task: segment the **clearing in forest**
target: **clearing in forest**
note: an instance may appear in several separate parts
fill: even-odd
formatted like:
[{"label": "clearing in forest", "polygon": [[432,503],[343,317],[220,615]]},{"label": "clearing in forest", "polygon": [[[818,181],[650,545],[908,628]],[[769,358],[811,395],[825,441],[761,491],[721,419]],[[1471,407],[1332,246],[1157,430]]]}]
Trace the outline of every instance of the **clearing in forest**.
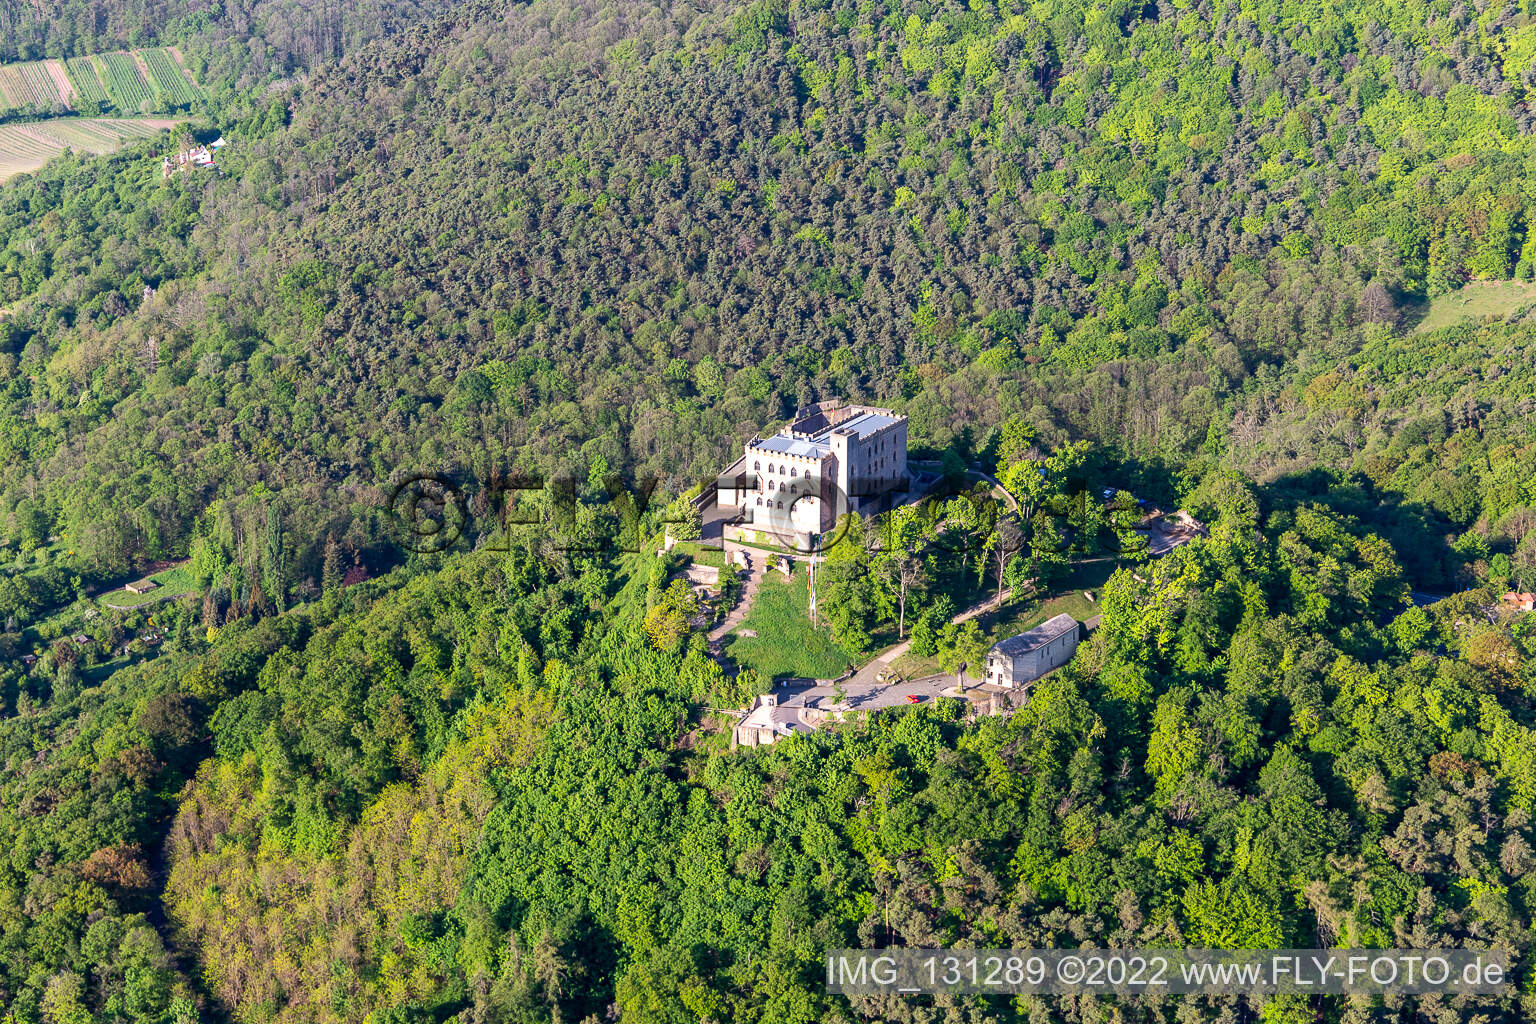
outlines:
[{"label": "clearing in forest", "polygon": [[1445,327],[1464,319],[1482,320],[1487,318],[1508,319],[1536,303],[1536,282],[1510,281],[1471,282],[1459,290],[1432,300],[1416,330],[1427,331]]},{"label": "clearing in forest", "polygon": [[199,592],[196,583],[187,567],[188,563],[183,561],[146,577],[156,584],[155,588],[141,594],[122,589],[114,589],[98,596],[98,601],[106,607],[119,610],[135,608]]}]

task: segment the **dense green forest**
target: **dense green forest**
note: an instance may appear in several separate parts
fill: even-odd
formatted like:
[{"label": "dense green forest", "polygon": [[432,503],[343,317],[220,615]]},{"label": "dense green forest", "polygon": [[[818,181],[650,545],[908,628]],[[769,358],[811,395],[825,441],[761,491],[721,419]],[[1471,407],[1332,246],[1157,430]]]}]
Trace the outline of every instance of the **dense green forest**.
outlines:
[{"label": "dense green forest", "polygon": [[[62,57],[130,45],[178,45],[208,95],[188,132],[226,137],[217,172],[161,177],[162,145],[59,159],[0,188],[0,1022],[598,1022],[1493,1021],[1533,1016],[1531,971],[1502,1001],[840,1000],[822,993],[819,951],[871,943],[1531,946],[1536,783],[1536,635],[1531,619],[1486,614],[1504,588],[1536,590],[1536,351],[1528,313],[1425,327],[1425,312],[1487,282],[1536,279],[1536,149],[1531,136],[1536,14],[1529,2],[1250,0],[847,0],[91,3],[43,1],[0,9],[0,58]],[[563,538],[651,537],[666,505],[809,400],[877,401],[908,414],[914,455],[990,470],[1031,507],[1115,487],[1204,517],[1211,537],[1110,577],[1098,630],[1018,715],[968,721],[957,701],[906,709],[755,752],[731,752],[711,707],[739,706],[767,681],[722,670],[650,556],[523,537],[503,550],[403,551],[388,500],[399,480],[430,473],[458,481],[480,523],[508,473],[541,474]],[[829,622],[850,651],[894,629],[883,557],[854,545],[828,568]],[[1113,523],[1028,521],[1038,579],[1109,545]],[[197,596],[104,613],[97,592],[182,558]],[[918,593],[906,621],[929,644],[953,608]],[[606,495],[643,480],[658,486],[648,511]]]},{"label": "dense green forest", "polygon": [[[203,509],[224,498],[250,538],[275,503],[298,544],[299,579],[316,574],[328,535],[373,559],[386,542],[375,508],[393,473],[445,470],[484,480],[493,468],[659,476],[671,492],[719,469],[736,442],[810,398],[847,394],[901,405],[920,445],[965,448],[1012,414],[1025,417],[1047,442],[1093,437],[1173,481],[1219,462],[1264,478],[1323,465],[1357,482],[1393,521],[1386,532],[1458,535],[1518,503],[1480,460],[1434,442],[1471,430],[1484,446],[1510,446],[1501,472],[1531,475],[1525,432],[1528,362],[1501,360],[1508,329],[1458,329],[1449,344],[1486,354],[1440,372],[1471,375],[1401,405],[1384,396],[1424,378],[1417,354],[1371,368],[1367,353],[1408,336],[1418,304],[1473,279],[1531,275],[1524,79],[1536,28],[1514,10],[1410,3],[1381,16],[1374,5],[1190,4],[907,7],[763,3],[751,7],[467,8],[315,68],[305,87],[224,102],[225,176],[161,180],[148,154],[111,158],[105,176],[64,161],[0,195],[3,413],[5,528],[12,543],[61,534],[95,573],[187,553]],[[1412,544],[1415,569],[1432,586],[1454,584],[1461,564],[1438,545]]]},{"label": "dense green forest", "polygon": [[[0,822],[10,855],[0,867],[0,991],[14,1020],[437,1021],[1063,1021],[1250,1019],[1263,1000],[1193,1004],[1053,1000],[845,1001],[822,994],[819,950],[846,944],[1464,945],[1531,949],[1536,630],[1477,615],[1479,594],[1405,610],[1406,577],[1390,546],[1357,520],[1215,474],[1193,496],[1213,535],[1139,570],[1121,569],[1103,591],[1103,622],[1067,669],[1042,683],[1019,714],[966,724],[957,700],[885,714],[750,754],[732,750],[705,706],[740,700],[739,686],[692,639],[660,649],[640,614],[664,596],[633,563],[553,560],[536,540],[454,559],[441,571],[366,583],[284,615],[235,621],[154,660],[0,722],[8,764]],[[1523,1019],[1531,1010],[1527,969],[1505,1000],[1269,1001],[1265,1021]]]}]

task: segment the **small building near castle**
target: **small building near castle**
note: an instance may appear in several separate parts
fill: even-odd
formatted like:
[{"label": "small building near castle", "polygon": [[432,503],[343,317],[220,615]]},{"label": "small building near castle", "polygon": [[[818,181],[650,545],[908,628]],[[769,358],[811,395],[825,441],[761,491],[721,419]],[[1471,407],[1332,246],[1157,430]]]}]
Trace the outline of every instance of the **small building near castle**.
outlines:
[{"label": "small building near castle", "polygon": [[793,705],[781,704],[777,692],[757,696],[752,709],[734,726],[733,741],[738,746],[766,746],[789,736],[814,732],[827,717],[827,713],[819,709],[805,707],[802,700]]},{"label": "small building near castle", "polygon": [[986,682],[1007,689],[1017,689],[1028,685],[1071,659],[1078,643],[1079,625],[1076,619],[1066,614],[1060,614],[1023,633],[997,643],[988,654],[986,662]]}]

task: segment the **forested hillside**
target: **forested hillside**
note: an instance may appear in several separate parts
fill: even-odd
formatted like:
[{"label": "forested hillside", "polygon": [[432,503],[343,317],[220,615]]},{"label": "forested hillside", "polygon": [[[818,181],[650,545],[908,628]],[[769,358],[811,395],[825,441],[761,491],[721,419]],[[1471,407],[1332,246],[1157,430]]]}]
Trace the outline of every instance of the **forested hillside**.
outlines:
[{"label": "forested hillside", "polygon": [[[1402,365],[1365,387],[1353,354],[1411,326],[1415,302],[1475,277],[1529,276],[1526,76],[1535,29],[1515,10],[1448,5],[1231,4],[909,8],[762,3],[746,6],[469,8],[321,68],[300,92],[231,104],[226,176],[161,183],[149,159],[115,159],[104,177],[62,164],[2,195],[5,388],[8,532],[63,533],[95,570],[186,552],[199,513],[216,498],[278,506],[304,546],[292,562],[313,572],[328,533],[371,552],[383,535],[364,509],[396,471],[510,468],[656,472],[673,488],[717,469],[737,441],[807,398],[838,394],[895,402],[913,417],[916,441],[939,448],[1019,413],[1051,440],[1090,436],[1173,472],[1221,457],[1262,474],[1321,463],[1366,469],[1377,483],[1425,453],[1391,450],[1405,410],[1379,401]],[[1421,412],[1434,436],[1522,429],[1518,362],[1497,386],[1480,374]],[[1451,465],[1411,496],[1440,534],[1467,529],[1491,497],[1474,462]],[[1301,415],[1311,379],[1330,372],[1354,383],[1319,436],[1297,446],[1277,423]]]},{"label": "forested hillside", "polygon": [[444,0],[349,0],[342,2],[299,0],[237,0],[228,3],[203,0],[39,0],[0,6],[0,62],[74,57],[137,46],[180,44],[217,69],[214,75],[251,80],[308,67],[438,14],[450,5]]},{"label": "forested hillside", "polygon": [[[0,723],[8,764],[0,813],[0,993],[15,1021],[579,1021],[667,1022],[1251,1020],[1264,1000],[1109,1004],[1093,1000],[839,1000],[824,995],[820,950],[852,944],[1309,946],[1319,944],[1530,949],[1536,765],[1530,701],[1536,630],[1489,626],[1466,598],[1403,611],[1406,580],[1391,548],[1362,524],[1307,502],[1290,508],[1219,473],[1195,497],[1213,535],[1139,571],[1121,570],[1103,591],[1103,622],[1067,669],[1041,683],[1022,712],[965,725],[958,700],[888,713],[750,754],[732,749],[704,709],[742,696],[695,638],[660,650],[639,615],[661,597],[629,563],[582,560],[580,573],[535,542],[459,558],[443,572],[364,585],[285,615],[227,624],[206,642]],[[1499,1000],[1269,1001],[1265,1021],[1521,1020],[1532,1012],[1525,968],[1516,993]]]},{"label": "forested hillside", "polygon": [[[1536,279],[1536,148],[1531,135],[1536,26],[1529,3],[1269,0],[810,0],[85,4],[43,1],[0,10],[0,57],[30,59],[174,43],[206,92],[186,133],[225,138],[216,171],[161,176],[162,145],[62,159],[0,187],[0,976],[0,1022],[728,1023],[1528,1020],[1532,1017],[1536,629],[1499,602],[1505,588],[1536,590],[1536,357],[1529,308],[1426,328],[1471,283]],[[1095,582],[1098,629],[1018,714],[970,721],[951,700],[896,710],[765,750],[732,752],[713,708],[739,708],[768,682],[709,657],[655,547],[665,506],[811,400],[879,402],[908,415],[912,447],[956,481],[978,466],[1033,506],[1048,472],[1070,462],[1070,494],[1143,497],[1208,521],[1209,536]],[[1501,945],[1521,959],[1516,991],[1495,1001],[848,1001],[825,996],[817,956],[832,945],[920,944]],[[563,532],[493,550],[403,551],[389,505],[394,484],[419,473],[455,479],[484,522],[490,483],[517,471],[570,479],[533,499]],[[858,550],[829,567],[827,622],[851,651],[902,628],[876,553]],[[1071,557],[1116,558],[1102,503],[1085,501],[1045,567],[1047,514],[1013,568],[1042,582]],[[929,636],[948,623],[954,602],[923,592],[901,611]],[[657,479],[650,509],[608,500],[611,488]],[[150,572],[165,582],[117,607],[102,595]]]}]

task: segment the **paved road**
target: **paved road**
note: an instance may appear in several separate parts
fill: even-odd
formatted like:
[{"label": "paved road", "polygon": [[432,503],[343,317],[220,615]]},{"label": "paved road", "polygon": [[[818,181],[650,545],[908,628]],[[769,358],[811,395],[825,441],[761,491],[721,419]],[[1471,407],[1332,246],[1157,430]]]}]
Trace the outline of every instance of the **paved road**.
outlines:
[{"label": "paved road", "polygon": [[[850,689],[855,686],[875,686],[877,675],[890,667],[892,663],[907,653],[910,647],[910,639],[897,644],[883,652],[848,679],[845,684]],[[953,616],[950,621],[957,624],[990,612],[998,608],[1011,597],[1011,590],[1004,590],[1001,603],[995,594],[987,599]],[[967,677],[968,686],[973,682],[972,677],[968,672]],[[981,678],[978,672],[976,679]]]},{"label": "paved road", "polygon": [[788,686],[779,689],[780,705],[791,707],[815,707],[840,710],[863,711],[905,706],[912,702],[907,699],[909,695],[919,697],[918,703],[929,703],[941,696],[955,696],[953,676],[944,675],[927,677],[894,685],[881,685],[848,681],[843,684],[847,703],[843,706],[834,705],[835,685],[827,684]]}]

